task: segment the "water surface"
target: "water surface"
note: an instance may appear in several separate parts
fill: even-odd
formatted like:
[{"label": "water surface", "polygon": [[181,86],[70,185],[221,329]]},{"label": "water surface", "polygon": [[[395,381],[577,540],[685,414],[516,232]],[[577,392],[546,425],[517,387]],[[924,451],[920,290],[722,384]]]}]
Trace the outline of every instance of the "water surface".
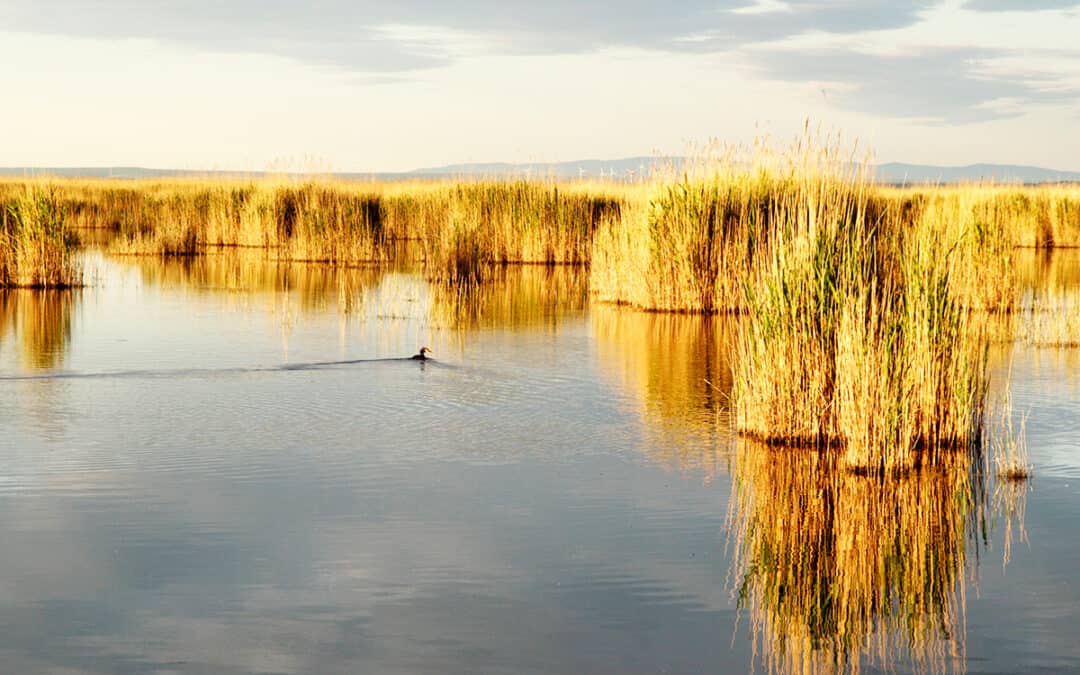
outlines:
[{"label": "water surface", "polygon": [[[782,671],[802,662],[823,671],[839,653],[873,671],[1080,672],[1080,593],[1076,579],[1080,547],[1071,527],[1080,513],[1078,352],[998,345],[995,372],[1009,372],[1016,410],[1028,414],[1027,439],[1037,479],[1014,490],[960,468],[886,487],[831,471],[817,458],[798,453],[777,457],[737,442],[727,430],[729,319],[658,315],[588,304],[585,276],[569,268],[508,270],[477,296],[464,299],[431,287],[416,272],[279,264],[251,252],[229,252],[191,260],[111,258],[89,251],[86,264],[97,282],[80,292],[0,292],[0,541],[0,659],[5,671],[169,672],[594,673]],[[1079,258],[1065,254],[1029,263],[1035,277],[1053,284],[1076,284]],[[408,360],[424,344],[434,349],[434,361]]]}]

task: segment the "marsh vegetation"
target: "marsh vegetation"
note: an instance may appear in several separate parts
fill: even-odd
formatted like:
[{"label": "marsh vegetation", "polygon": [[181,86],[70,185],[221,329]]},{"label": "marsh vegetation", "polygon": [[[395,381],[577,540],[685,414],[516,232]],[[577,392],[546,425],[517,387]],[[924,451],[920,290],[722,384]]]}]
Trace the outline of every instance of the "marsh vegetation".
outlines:
[{"label": "marsh vegetation", "polygon": [[0,191],[0,287],[51,288],[62,288],[80,285],[82,278],[73,253],[78,239],[68,225],[66,209],[62,203],[58,187],[47,183],[32,183],[27,185],[5,186]]},{"label": "marsh vegetation", "polygon": [[695,162],[647,183],[470,180],[389,184],[294,179],[7,182],[0,184],[3,213],[0,284],[7,286],[63,286],[78,283],[70,224],[113,231],[113,254],[194,258],[217,247],[250,248],[277,260],[326,262],[340,267],[418,263],[449,301],[446,323],[471,322],[497,299],[483,290],[506,264],[566,265],[588,269],[588,292],[594,300],[652,311],[738,314],[741,318],[730,337],[733,423],[741,434],[772,444],[840,448],[847,466],[866,472],[892,472],[945,462],[944,455],[967,451],[981,443],[987,414],[989,315],[1025,312],[1017,332],[1034,345],[1074,345],[1077,309],[1071,299],[1050,292],[1028,297],[1016,261],[1017,248],[1080,246],[1080,189],[1073,187],[962,186],[899,189],[876,185],[841,143],[805,138],[779,153],[759,146]]}]

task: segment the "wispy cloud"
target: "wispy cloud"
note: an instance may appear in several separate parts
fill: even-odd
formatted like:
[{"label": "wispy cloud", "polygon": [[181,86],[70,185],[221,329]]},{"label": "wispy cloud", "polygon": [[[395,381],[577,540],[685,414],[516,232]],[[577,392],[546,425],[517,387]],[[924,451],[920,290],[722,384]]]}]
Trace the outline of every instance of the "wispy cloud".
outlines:
[{"label": "wispy cloud", "polygon": [[763,76],[777,80],[815,84],[840,107],[885,117],[902,118],[933,124],[959,124],[1007,118],[1020,114],[1026,105],[1073,102],[1080,94],[1076,89],[1059,86],[1050,75],[1015,74],[993,68],[995,61],[1009,55],[1006,50],[939,48],[899,54],[862,53],[844,49],[800,50],[797,54],[783,50],[761,50],[753,52],[752,60]]},{"label": "wispy cloud", "polygon": [[[724,51],[761,40],[774,40],[810,31],[841,33],[901,27],[914,22],[929,2],[895,3],[882,0],[793,0],[756,5],[748,0],[688,0],[675,7],[647,0],[578,2],[574,0],[466,0],[456,3],[428,0],[371,1],[317,0],[313,2],[192,0],[184,3],[128,0],[57,0],[45,3],[28,0],[4,0],[0,10],[10,31],[114,39],[151,39],[218,51],[266,53],[306,61],[328,63],[344,69],[380,72],[415,70],[447,63],[471,48],[496,53],[555,54],[578,53],[610,47],[627,47],[674,51]],[[412,37],[402,37],[401,28],[411,29]]]},{"label": "wispy cloud", "polygon": [[1036,11],[1060,9],[1066,9],[1074,7],[1080,7],[1080,1],[1076,0],[970,0],[964,7],[976,11]]},{"label": "wispy cloud", "polygon": [[[1069,128],[1080,108],[1080,0],[684,0],[674,5],[647,0],[309,0],[0,0],[0,47],[9,62],[26,61],[21,70],[22,124],[39,132],[14,144],[26,158],[71,157],[76,146],[90,160],[152,151],[118,150],[55,113],[58,95],[75,102],[97,96],[98,128],[118,125],[118,133],[140,128],[169,151],[168,158],[142,161],[170,165],[229,154],[231,165],[260,167],[266,153],[271,157],[316,152],[350,167],[402,168],[478,159],[576,158],[585,155],[637,154],[652,147],[678,153],[683,142],[719,133],[735,135],[759,122],[792,128],[808,115],[872,134],[883,152],[910,158],[908,138],[936,138],[924,156],[985,156],[983,129],[961,127],[999,119],[1009,138],[996,138],[994,157],[1071,167],[1077,152]],[[192,130],[170,145],[158,128]],[[399,137],[414,139],[422,129],[425,141],[403,149]],[[297,105],[277,105],[286,91]]]}]

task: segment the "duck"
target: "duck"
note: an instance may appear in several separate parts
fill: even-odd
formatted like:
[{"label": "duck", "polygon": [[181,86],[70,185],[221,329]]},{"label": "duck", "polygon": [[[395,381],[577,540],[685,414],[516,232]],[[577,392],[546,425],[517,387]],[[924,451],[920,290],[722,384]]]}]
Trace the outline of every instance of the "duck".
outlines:
[{"label": "duck", "polygon": [[427,353],[432,351],[427,347],[425,346],[420,349],[418,354],[412,356],[411,359],[414,360],[428,360]]}]

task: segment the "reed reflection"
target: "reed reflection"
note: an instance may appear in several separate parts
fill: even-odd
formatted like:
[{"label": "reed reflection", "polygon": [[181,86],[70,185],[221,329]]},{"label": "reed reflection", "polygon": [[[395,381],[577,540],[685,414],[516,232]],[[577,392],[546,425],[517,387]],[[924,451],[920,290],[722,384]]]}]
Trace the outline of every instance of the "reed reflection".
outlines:
[{"label": "reed reflection", "polygon": [[505,328],[555,328],[565,316],[584,311],[588,297],[588,275],[578,267],[562,266],[522,266],[493,268],[484,284],[452,285],[436,282],[430,283],[430,320],[435,327],[454,329]]},{"label": "reed reflection", "polygon": [[[598,367],[610,381],[637,401],[648,439],[645,450],[657,462],[683,470],[702,469],[709,471],[725,466],[730,455],[732,438],[728,430],[728,405],[732,382],[730,351],[738,317],[643,312],[616,306],[597,304],[590,308],[591,327],[597,343]],[[682,442],[651,442],[660,438]]]},{"label": "reed reflection", "polygon": [[[975,567],[991,523],[981,459],[883,478],[864,477],[841,469],[836,453],[771,447],[741,440],[738,446],[730,515],[735,543],[731,577],[741,608],[748,610],[755,649],[768,671],[812,673],[859,670],[864,661],[888,671],[901,660],[920,672],[953,672],[965,670],[965,572]],[[1022,495],[1012,500],[1009,527],[1022,510]]]},{"label": "reed reflection", "polygon": [[1080,249],[1063,249],[1044,248],[1040,249],[1018,249],[1013,256],[1021,288],[1036,291],[1071,289],[1080,289]]},{"label": "reed reflection", "polygon": [[301,312],[322,312],[335,306],[348,312],[359,304],[366,290],[378,284],[385,272],[382,268],[372,267],[346,268],[317,263],[291,263],[272,260],[264,251],[247,249],[226,249],[201,256],[177,257],[138,257],[120,259],[126,264],[137,268],[144,283],[171,288],[180,288],[198,293],[233,295],[240,300],[250,295],[295,296]]},{"label": "reed reflection", "polygon": [[70,349],[74,313],[79,297],[79,290],[20,290],[0,290],[0,349],[11,348],[17,353],[20,365],[26,370],[45,370],[55,368],[62,364]]}]

